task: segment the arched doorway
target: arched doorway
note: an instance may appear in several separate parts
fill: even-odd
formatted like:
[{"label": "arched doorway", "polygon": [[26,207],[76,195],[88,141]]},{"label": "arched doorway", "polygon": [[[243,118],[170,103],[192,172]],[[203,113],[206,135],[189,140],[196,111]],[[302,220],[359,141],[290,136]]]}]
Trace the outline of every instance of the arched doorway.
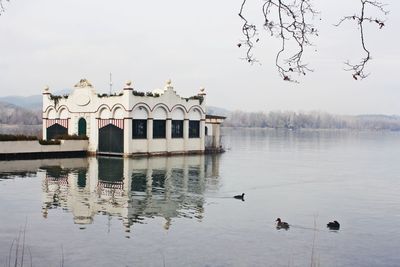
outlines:
[{"label": "arched doorway", "polygon": [[85,136],[87,135],[86,131],[87,125],[86,120],[84,118],[80,118],[78,122],[78,135],[81,136]]}]

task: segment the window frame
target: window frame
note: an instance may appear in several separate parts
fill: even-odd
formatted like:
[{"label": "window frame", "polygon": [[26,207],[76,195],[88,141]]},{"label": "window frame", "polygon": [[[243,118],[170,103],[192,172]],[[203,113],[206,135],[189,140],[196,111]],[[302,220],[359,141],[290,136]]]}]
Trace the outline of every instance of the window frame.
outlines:
[{"label": "window frame", "polygon": [[189,138],[200,138],[200,120],[189,120]]},{"label": "window frame", "polygon": [[[153,139],[166,139],[166,120],[158,119],[153,119]],[[162,128],[163,128],[163,131],[159,129]],[[155,125],[158,124],[160,125]]]},{"label": "window frame", "polygon": [[[147,119],[132,119],[132,139],[147,139]],[[139,135],[137,134],[139,130],[136,128],[134,128],[138,125],[135,123],[140,123],[138,122],[143,123],[142,126],[144,126],[144,133],[139,134]]]},{"label": "window frame", "polygon": [[[177,139],[179,138],[183,138],[184,136],[184,128],[183,130],[184,124],[184,120],[172,120],[171,125],[171,138]],[[175,127],[178,126],[180,127]]]}]

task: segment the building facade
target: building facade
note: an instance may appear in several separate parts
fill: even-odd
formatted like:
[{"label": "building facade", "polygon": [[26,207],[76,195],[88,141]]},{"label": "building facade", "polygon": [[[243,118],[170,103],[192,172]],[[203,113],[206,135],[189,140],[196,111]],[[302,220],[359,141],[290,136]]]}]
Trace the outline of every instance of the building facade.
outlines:
[{"label": "building facade", "polygon": [[83,78],[74,88],[70,95],[60,96],[55,96],[50,93],[49,88],[45,88],[43,92],[43,139],[49,140],[61,135],[86,135],[89,139],[88,152],[92,154],[101,154],[130,156],[141,155],[173,154],[186,153],[202,153],[207,150],[216,151],[221,150],[219,127],[225,117],[213,116],[206,116],[204,88],[197,95],[187,98],[180,97],[175,91],[169,80],[163,90],[158,89],[147,93],[139,92],[133,89],[130,82],[127,82],[125,88],[118,94],[98,94],[90,82]]}]

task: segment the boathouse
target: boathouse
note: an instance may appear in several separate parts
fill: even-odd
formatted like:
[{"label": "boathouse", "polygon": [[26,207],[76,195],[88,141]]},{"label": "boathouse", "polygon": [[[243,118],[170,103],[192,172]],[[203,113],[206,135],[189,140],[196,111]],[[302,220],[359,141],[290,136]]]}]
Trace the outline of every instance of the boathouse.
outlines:
[{"label": "boathouse", "polygon": [[186,98],[179,96],[175,91],[170,80],[166,84],[164,89],[157,89],[151,92],[140,92],[134,89],[131,82],[127,82],[125,87],[119,93],[109,94],[98,94],[92,84],[85,78],[75,85],[71,94],[62,96],[53,96],[47,86],[43,92],[43,139],[49,140],[64,135],[83,135],[89,138],[88,153],[93,154],[120,155],[125,156],[200,153],[207,151],[221,151],[220,132],[220,125],[226,117],[206,115],[205,99],[206,95],[203,87],[196,95]]}]

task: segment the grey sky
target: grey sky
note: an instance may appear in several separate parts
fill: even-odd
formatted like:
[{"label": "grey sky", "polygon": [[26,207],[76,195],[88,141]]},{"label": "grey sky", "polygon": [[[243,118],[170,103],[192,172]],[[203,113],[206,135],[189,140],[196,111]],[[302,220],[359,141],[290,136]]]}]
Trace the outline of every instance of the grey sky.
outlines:
[{"label": "grey sky", "polygon": [[[334,113],[347,114],[371,113],[400,114],[400,84],[398,63],[400,59],[398,31],[400,3],[394,0],[385,0],[391,13],[387,16],[387,26],[380,30],[373,24],[367,26],[367,45],[371,50],[373,59],[366,67],[371,76],[362,81],[353,81],[350,73],[342,70],[346,59],[359,60],[362,56],[355,24],[345,23],[340,29],[333,26],[342,15],[352,15],[357,8],[359,0],[341,0],[329,1],[315,0],[316,8],[321,11],[321,21],[315,21],[320,30],[320,37],[314,41],[316,47],[310,48],[304,57],[315,71],[300,79],[300,84],[283,82],[274,67],[274,57],[279,45],[275,38],[270,39],[264,31],[260,35],[261,43],[254,53],[263,64],[251,66],[238,58],[244,57],[244,50],[235,46],[241,38],[241,21],[237,15],[241,1],[223,0],[184,1],[180,0],[157,1],[53,0],[13,0],[5,5],[7,10],[0,18],[0,95],[26,95],[39,94],[46,83],[54,90],[70,88],[81,78],[85,77],[91,81],[98,91],[108,91],[109,72],[113,72],[114,92],[122,88],[126,80],[131,79],[138,90],[149,91],[164,86],[166,80],[171,78],[176,89],[183,97],[197,93],[199,87],[204,86],[208,95],[207,104],[226,108],[253,111],[284,110],[322,110]],[[262,0],[251,0],[248,12],[250,18],[257,22],[261,20],[258,8]]]}]

